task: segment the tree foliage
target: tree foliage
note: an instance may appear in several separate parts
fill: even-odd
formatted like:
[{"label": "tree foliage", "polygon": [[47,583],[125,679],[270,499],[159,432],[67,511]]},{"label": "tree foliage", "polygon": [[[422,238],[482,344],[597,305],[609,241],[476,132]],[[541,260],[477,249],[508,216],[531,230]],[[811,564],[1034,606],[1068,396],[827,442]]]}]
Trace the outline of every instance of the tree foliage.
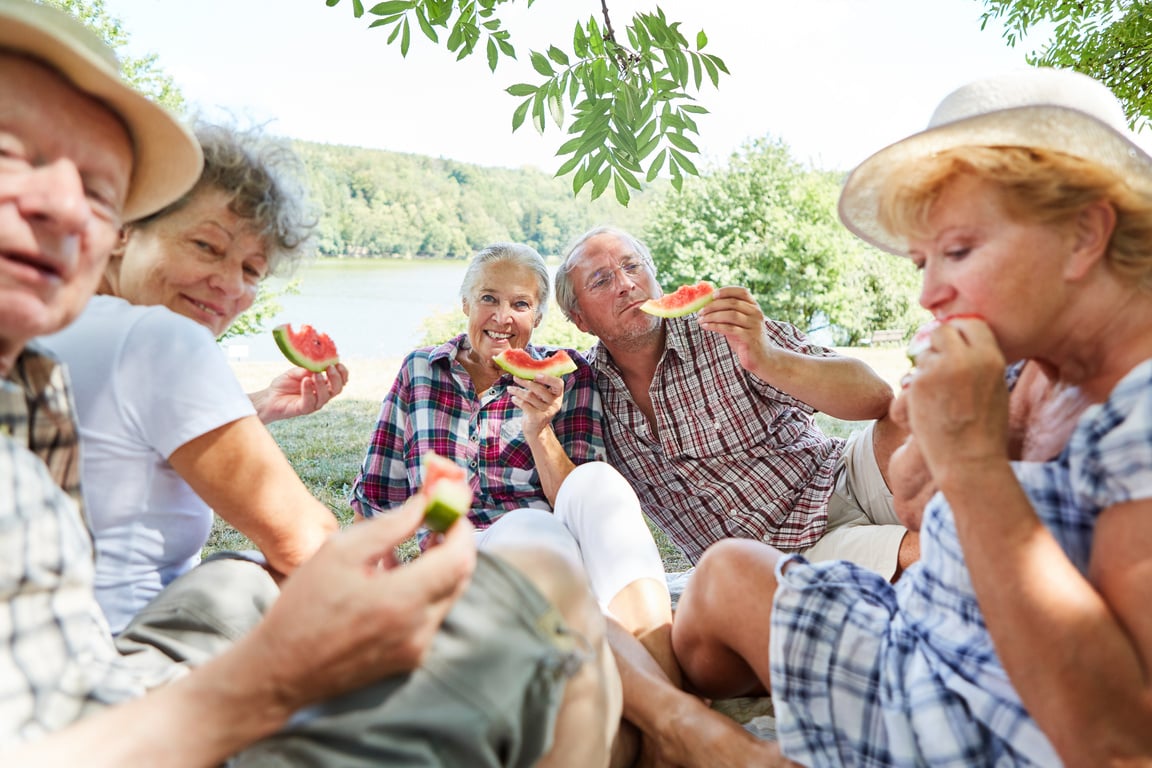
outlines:
[{"label": "tree foliage", "polygon": [[647,213],[651,192],[638,196],[632,206],[624,210],[607,200],[577,200],[566,183],[534,169],[488,168],[449,160],[378,150],[295,141],[294,146],[305,162],[314,199],[320,209],[319,246],[322,255],[345,257],[439,258],[467,258],[485,245],[499,240],[528,243],[546,257],[557,255],[581,232],[606,220],[639,229]]},{"label": "tree foliage", "polygon": [[1012,46],[1020,45],[1031,32],[1051,29],[1050,37],[1027,57],[1030,64],[1075,69],[1099,80],[1108,86],[1123,103],[1133,129],[1142,129],[1152,123],[1152,4],[1139,0],[984,0],[983,24],[995,18],[1003,23],[1005,40]]},{"label": "tree foliage", "polygon": [[768,316],[793,323],[804,330],[828,322],[840,344],[855,344],[879,328],[913,328],[923,316],[916,304],[918,278],[910,262],[880,253],[853,237],[839,222],[835,211],[839,188],[838,175],[808,169],[794,159],[784,143],[767,138],[751,141],[731,156],[728,167],[709,171],[685,184],[681,194],[664,196],[653,212],[646,234],[664,289],[707,278],[718,285],[742,285],[750,290]]},{"label": "tree foliage", "polygon": [[[689,39],[658,7],[653,13],[638,13],[625,30],[625,40],[618,39],[605,0],[601,1],[603,22],[593,16],[575,26],[570,50],[552,43],[546,51],[530,51],[529,60],[542,82],[512,84],[506,92],[522,100],[511,115],[514,132],[528,121],[542,134],[550,121],[572,137],[558,149],[557,156],[567,157],[555,175],[571,176],[574,193],[588,187],[594,200],[611,186],[618,201],[626,206],[637,191],[664,172],[678,190],[685,176],[698,174],[692,158],[700,153],[691,135],[699,135],[695,117],[708,112],[694,97],[706,80],[714,87],[728,70],[722,59],[704,50],[709,40],[702,30]],[[482,49],[493,72],[502,57],[517,58],[516,50],[497,12],[499,6],[515,0],[388,0],[365,9],[361,0],[352,0],[354,17],[377,16],[368,27],[389,30],[387,44],[399,44],[401,55],[408,55],[414,26],[435,45],[446,32],[445,46],[460,59]],[[325,0],[330,8],[341,0]]]}]

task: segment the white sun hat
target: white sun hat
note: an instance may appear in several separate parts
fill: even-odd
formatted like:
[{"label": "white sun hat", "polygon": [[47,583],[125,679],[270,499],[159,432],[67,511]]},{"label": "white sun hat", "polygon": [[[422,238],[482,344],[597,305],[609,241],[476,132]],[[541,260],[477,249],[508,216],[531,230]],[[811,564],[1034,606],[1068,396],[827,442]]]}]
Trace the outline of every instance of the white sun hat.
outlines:
[{"label": "white sun hat", "polygon": [[892,170],[907,161],[963,146],[1008,146],[1044,149],[1078,157],[1115,171],[1135,187],[1152,187],[1152,159],[1134,140],[1119,102],[1108,88],[1092,78],[1072,70],[1035,68],[970,83],[952,92],[939,105],[930,119],[927,129],[888,146],[865,160],[848,176],[839,199],[839,216],[846,227],[865,241],[892,254],[905,255],[907,248],[902,238],[895,237],[878,223],[878,194]]},{"label": "white sun hat", "polygon": [[200,146],[194,135],[174,116],[135,90],[121,79],[119,63],[114,54],[93,32],[64,12],[23,0],[0,0],[0,50],[38,60],[57,71],[80,91],[101,102],[123,122],[133,142],[134,154],[133,170],[123,215],[126,222],[154,212],[181,197],[199,178],[203,162]]}]

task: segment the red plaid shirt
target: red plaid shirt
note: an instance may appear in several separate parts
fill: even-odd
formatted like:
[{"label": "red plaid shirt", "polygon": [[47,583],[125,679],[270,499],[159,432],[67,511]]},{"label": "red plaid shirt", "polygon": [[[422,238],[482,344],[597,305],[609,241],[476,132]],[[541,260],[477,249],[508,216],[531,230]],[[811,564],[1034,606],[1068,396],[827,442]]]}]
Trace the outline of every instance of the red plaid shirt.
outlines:
[{"label": "red plaid shirt", "polygon": [[[598,343],[590,353],[606,418],[605,433],[609,460],[633,485],[647,513],[694,562],[716,540],[731,537],[755,538],[784,550],[804,549],[822,536],[827,522],[826,504],[834,485],[834,471],[845,441],[825,435],[812,421],[812,409],[743,369],[722,335],[701,330],[694,315],[684,319],[666,320],[666,348],[649,389],[659,432],[654,436],[643,414],[630,395],[610,354]],[[765,321],[771,342],[787,349],[816,356],[834,356],[833,350],[810,344],[799,330],[785,322]]]}]

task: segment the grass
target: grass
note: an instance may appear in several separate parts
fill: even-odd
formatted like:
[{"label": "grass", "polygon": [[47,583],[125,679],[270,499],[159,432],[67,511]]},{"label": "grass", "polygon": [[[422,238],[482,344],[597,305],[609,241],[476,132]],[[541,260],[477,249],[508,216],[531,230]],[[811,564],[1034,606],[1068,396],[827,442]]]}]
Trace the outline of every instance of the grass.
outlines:
[{"label": "grass", "polygon": [[[351,522],[351,511],[347,503],[347,498],[366,451],[379,409],[379,403],[374,401],[337,399],[320,412],[308,416],[271,424],[269,429],[308,489],[332,510],[343,526]],[[241,550],[255,548],[249,540],[218,517],[205,549],[205,554],[219,550]],[[669,538],[649,521],[649,526],[660,550],[667,571],[683,571],[691,565]],[[828,435],[845,437],[859,424],[835,420],[817,413],[816,422]],[[413,558],[418,551],[413,539],[398,548],[401,559]]]}]

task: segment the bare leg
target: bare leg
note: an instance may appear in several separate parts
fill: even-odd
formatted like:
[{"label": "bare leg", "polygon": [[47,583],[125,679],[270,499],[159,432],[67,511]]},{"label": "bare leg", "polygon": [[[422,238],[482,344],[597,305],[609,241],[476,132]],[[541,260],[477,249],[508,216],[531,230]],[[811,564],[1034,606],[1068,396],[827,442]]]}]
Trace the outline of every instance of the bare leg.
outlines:
[{"label": "bare leg", "polygon": [[[774,743],[758,740],[729,717],[711,709],[700,699],[682,690],[670,681],[645,648],[626,629],[609,619],[608,637],[617,661],[624,693],[624,718],[642,733],[642,745],[638,765],[646,765],[723,768],[776,765],[778,754]],[[631,764],[622,760],[614,765]]]},{"label": "bare leg", "polygon": [[588,589],[582,567],[568,553],[554,551],[542,546],[527,548],[505,544],[487,547],[520,570],[560,612],[570,628],[584,637],[597,655],[568,680],[555,727],[553,747],[537,764],[543,768],[586,768],[609,765],[609,754],[619,726],[622,706],[620,681],[608,642],[603,614]]},{"label": "bare leg", "polygon": [[665,580],[640,579],[631,583],[613,597],[608,606],[608,614],[618,621],[622,627],[639,640],[672,683],[679,687],[682,681],[682,675],[672,650],[671,640],[672,616],[670,595]]},{"label": "bare leg", "polygon": [[673,647],[687,681],[694,689],[711,698],[724,698],[761,694],[770,686],[768,648],[772,602],[776,586],[774,570],[781,553],[767,545],[743,539],[727,539],[712,545],[701,559],[679,603],[673,630]]},{"label": "bare leg", "polygon": [[883,479],[890,489],[894,488],[893,483],[889,476],[889,465],[893,452],[902,445],[909,434],[907,430],[900,426],[890,416],[886,415],[876,421],[872,433],[874,454]]}]

